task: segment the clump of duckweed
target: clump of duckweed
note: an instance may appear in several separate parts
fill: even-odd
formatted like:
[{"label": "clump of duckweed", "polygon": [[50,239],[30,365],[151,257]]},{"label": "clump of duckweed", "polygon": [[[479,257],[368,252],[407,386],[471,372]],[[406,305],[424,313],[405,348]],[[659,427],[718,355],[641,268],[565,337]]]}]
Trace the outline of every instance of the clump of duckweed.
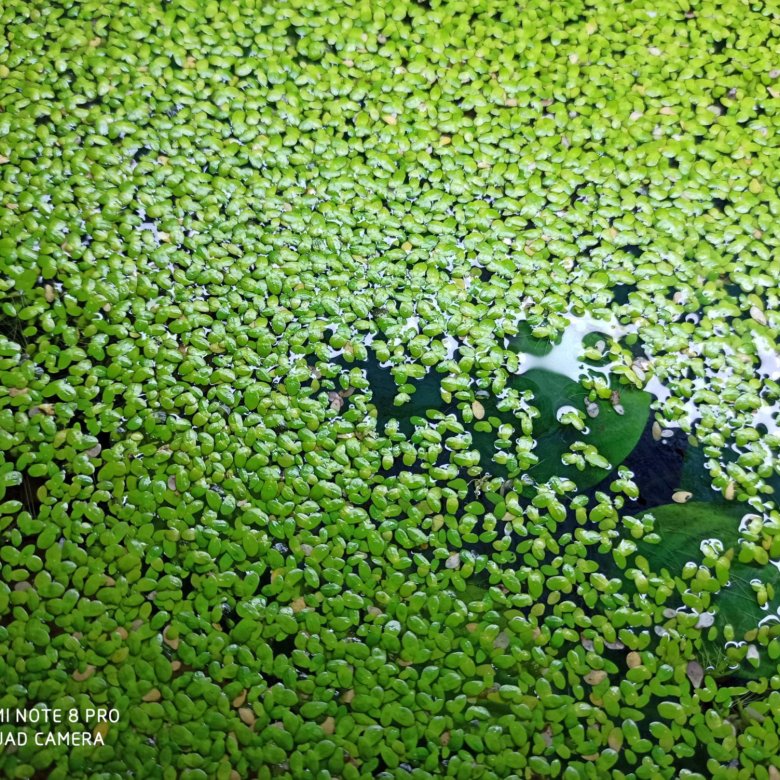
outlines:
[{"label": "clump of duckweed", "polygon": [[778,778],[780,706],[778,383],[778,58],[776,13],[762,4],[408,2],[276,3],[173,0],[162,4],[10,1],[0,12],[0,673],[0,708],[113,709],[118,720],[49,724],[50,731],[87,731],[93,744],[10,744],[19,724],[0,723],[0,775],[11,778],[436,778]]}]

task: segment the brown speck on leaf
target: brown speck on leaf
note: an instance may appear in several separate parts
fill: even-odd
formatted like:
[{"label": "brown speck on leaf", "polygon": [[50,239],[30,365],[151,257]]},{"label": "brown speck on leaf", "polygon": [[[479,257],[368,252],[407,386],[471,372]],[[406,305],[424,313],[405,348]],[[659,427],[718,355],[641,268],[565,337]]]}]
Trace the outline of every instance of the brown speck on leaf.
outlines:
[{"label": "brown speck on leaf", "polygon": [[0,155],[0,165],[8,163],[10,160],[9,158],[3,155]]},{"label": "brown speck on leaf", "polygon": [[232,700],[232,706],[235,708],[239,708],[243,705],[246,700],[247,696],[247,691],[246,689],[239,694]]},{"label": "brown speck on leaf", "polygon": [[185,68],[190,69],[194,68],[196,65],[196,61],[195,57],[191,56],[188,56],[185,61],[184,66]]},{"label": "brown speck on leaf", "polygon": [[339,412],[344,404],[344,400],[338,392],[334,391],[329,391],[328,396],[330,409]]},{"label": "brown speck on leaf", "polygon": [[594,649],[594,644],[592,640],[588,638],[583,637],[581,640],[582,645],[586,650],[591,651]]},{"label": "brown speck on leaf", "polygon": [[239,716],[244,723],[251,727],[255,725],[256,717],[252,709],[245,707],[240,707],[239,710]]},{"label": "brown speck on leaf", "polygon": [[29,394],[29,388],[26,387],[22,388],[11,387],[8,391],[10,397],[16,397]]},{"label": "brown speck on leaf", "polygon": [[391,114],[382,115],[382,119],[389,125],[393,126],[397,125],[397,121],[398,121],[396,116]]},{"label": "brown speck on leaf", "polygon": [[143,702],[158,702],[161,698],[161,693],[158,688],[153,688],[143,696]]},{"label": "brown speck on leaf", "polygon": [[327,716],[321,725],[321,728],[323,732],[329,735],[333,734],[335,730],[335,719],[331,716]]},{"label": "brown speck on leaf", "polygon": [[710,612],[704,612],[699,615],[696,625],[698,629],[711,627],[714,623],[714,614]]},{"label": "brown speck on leaf", "polygon": [[88,679],[93,675],[95,671],[95,667],[89,664],[83,672],[75,671],[72,675],[73,679],[78,682],[86,681]]},{"label": "brown speck on leaf", "polygon": [[767,319],[765,313],[758,307],[754,305],[750,309],[750,315],[752,319],[761,325],[767,325]]},{"label": "brown speck on leaf", "polygon": [[170,647],[175,650],[179,648],[180,641],[178,637],[169,637],[168,634],[170,627],[169,625],[164,629],[163,634],[164,642]]},{"label": "brown speck on leaf", "polygon": [[687,665],[686,673],[694,688],[698,688],[701,686],[704,676],[704,671],[701,665],[695,661],[690,661]]},{"label": "brown speck on leaf", "polygon": [[585,674],[583,679],[590,685],[596,685],[603,681],[607,677],[607,673],[603,670],[593,670]]}]

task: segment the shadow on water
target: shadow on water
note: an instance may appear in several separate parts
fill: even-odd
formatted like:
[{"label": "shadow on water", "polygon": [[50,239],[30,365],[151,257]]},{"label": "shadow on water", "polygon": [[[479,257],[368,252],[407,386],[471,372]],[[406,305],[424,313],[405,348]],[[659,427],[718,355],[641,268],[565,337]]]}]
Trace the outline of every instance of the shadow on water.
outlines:
[{"label": "shadow on water", "polygon": [[395,418],[399,423],[399,431],[408,439],[413,434],[415,427],[414,418],[419,417],[425,419],[427,410],[438,410],[445,414],[455,410],[455,404],[444,405],[441,394],[441,386],[443,375],[431,369],[423,378],[406,380],[414,391],[410,393],[410,400],[400,405],[394,404],[399,391],[399,387],[393,375],[391,365],[380,363],[375,354],[369,352],[369,357],[362,365],[369,383],[372,395],[372,402],[377,410],[377,431],[383,431],[390,420]]},{"label": "shadow on water", "polygon": [[[679,428],[663,430],[663,436],[658,437],[655,417],[651,414],[635,447],[621,464],[633,472],[633,479],[639,490],[639,496],[631,505],[632,511],[641,512],[670,502],[674,493],[681,490],[690,491],[697,500],[715,500],[721,495],[711,488],[705,457],[701,447],[691,445],[688,436]],[[587,493],[593,494],[597,491],[607,491],[611,482],[615,479],[617,469],[614,469]]]}]

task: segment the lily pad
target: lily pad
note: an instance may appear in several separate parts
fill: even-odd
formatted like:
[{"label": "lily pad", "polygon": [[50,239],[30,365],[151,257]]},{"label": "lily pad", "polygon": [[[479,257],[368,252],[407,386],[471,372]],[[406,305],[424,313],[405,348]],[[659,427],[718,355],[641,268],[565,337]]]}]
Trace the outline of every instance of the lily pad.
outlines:
[{"label": "lily pad", "polygon": [[[650,394],[629,386],[613,386],[620,391],[620,402],[625,413],[619,414],[608,400],[597,400],[598,415],[586,418],[584,431],[560,422],[557,415],[568,406],[585,413],[588,391],[580,384],[565,376],[542,369],[531,369],[513,380],[511,386],[519,392],[531,391],[534,400],[528,402],[540,412],[533,425],[533,434],[537,444],[533,452],[539,461],[529,469],[537,481],[543,482],[554,476],[570,478],[583,489],[597,484],[625,459],[637,444],[648,420],[652,398]],[[599,454],[609,462],[610,469],[586,462],[582,470],[562,462],[562,456],[579,442],[595,447]],[[483,468],[495,474],[504,475],[508,473],[506,468],[492,461],[495,450],[495,435],[482,433],[474,436],[475,443],[481,454]],[[498,411],[496,402],[484,402],[487,419],[495,415],[502,423],[518,424],[512,413]]]},{"label": "lily pad", "polygon": [[655,519],[654,531],[662,538],[658,545],[642,541],[638,543],[638,551],[646,557],[655,571],[665,568],[674,576],[679,574],[688,561],[698,563],[702,560],[701,543],[708,539],[719,540],[725,552],[735,548],[739,537],[739,522],[745,510],[738,507],[722,507],[703,502],[694,501],[684,504],[670,503],[649,510],[640,516],[652,515]]},{"label": "lily pad", "polygon": [[[717,550],[722,547],[718,555],[731,560],[727,583],[713,599],[716,610],[714,625],[718,630],[718,639],[704,639],[707,655],[711,656],[722,650],[724,642],[724,628],[730,624],[734,632],[734,639],[739,642],[745,641],[764,619],[777,612],[780,607],[780,598],[774,596],[762,607],[752,583],[777,590],[780,572],[772,563],[764,565],[739,561],[740,522],[746,511],[738,506],[720,506],[702,502],[693,502],[685,504],[669,504],[658,507],[645,514],[652,514],[655,519],[654,531],[661,537],[658,544],[638,543],[637,550],[648,560],[651,570],[659,573],[665,568],[671,576],[679,576],[687,563],[701,564],[707,545]],[[765,650],[759,648],[759,662],[756,667],[745,661],[739,671],[740,675],[749,677],[776,673],[775,665],[768,658]]]},{"label": "lily pad", "polygon": [[513,351],[526,353],[534,356],[541,357],[550,353],[556,345],[560,343],[561,339],[561,334],[554,340],[546,338],[539,338],[533,334],[534,327],[527,321],[522,321],[518,326],[518,330],[517,334],[511,337],[508,344]]},{"label": "lily pad", "polygon": [[590,487],[605,477],[612,469],[587,465],[581,472],[573,466],[562,466],[560,457],[577,441],[595,446],[600,454],[610,462],[612,468],[617,467],[635,447],[647,422],[652,395],[632,387],[613,385],[613,389],[619,390],[624,413],[619,415],[609,401],[598,400],[599,414],[587,420],[587,432],[580,432],[571,427],[562,427],[557,420],[557,412],[565,403],[583,411],[587,402],[587,392],[580,384],[545,371],[531,371],[520,378],[535,385],[535,403],[541,414],[535,427],[539,432],[536,452],[540,459],[534,470],[536,480],[543,481],[557,475],[571,478],[582,488]]}]

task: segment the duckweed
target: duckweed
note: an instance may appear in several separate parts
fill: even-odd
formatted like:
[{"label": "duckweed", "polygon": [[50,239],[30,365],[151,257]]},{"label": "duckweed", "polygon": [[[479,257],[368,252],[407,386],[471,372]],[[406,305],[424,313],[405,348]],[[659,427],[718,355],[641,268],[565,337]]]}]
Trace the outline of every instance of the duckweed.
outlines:
[{"label": "duckweed", "polygon": [[0,775],[11,778],[495,778],[776,778],[780,773],[779,468],[778,278],[778,14],[761,4],[421,2],[285,3],[171,1],[158,5],[90,1],[26,4],[13,0],[0,11],[0,562],[0,710],[76,712],[78,722],[50,720],[37,730],[58,737],[37,744],[32,726],[0,719]]}]

